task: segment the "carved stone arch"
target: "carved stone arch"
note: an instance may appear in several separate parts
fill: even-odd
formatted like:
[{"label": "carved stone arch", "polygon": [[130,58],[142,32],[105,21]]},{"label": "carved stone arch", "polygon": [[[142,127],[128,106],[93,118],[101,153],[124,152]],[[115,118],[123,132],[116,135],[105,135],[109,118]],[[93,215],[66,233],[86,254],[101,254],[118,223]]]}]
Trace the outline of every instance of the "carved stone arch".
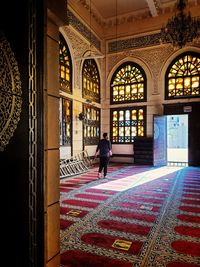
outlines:
[{"label": "carved stone arch", "polygon": [[80,78],[81,72],[81,61],[75,59],[83,55],[84,51],[86,51],[87,50],[89,46],[88,45],[71,26],[65,26],[60,28],[60,31],[63,35],[66,40],[68,45],[69,45],[69,49],[71,54],[72,63],[72,67],[73,77],[72,76],[73,89],[77,89],[81,90],[82,87],[81,86]]},{"label": "carved stone arch", "polygon": [[102,61],[103,63],[104,59],[95,59],[95,63],[96,62],[99,73],[100,81],[100,105],[102,102],[102,98],[103,88],[105,88],[105,83],[103,77],[105,73],[104,72],[102,68]]},{"label": "carved stone arch", "polygon": [[68,46],[69,51],[71,56],[72,64],[73,66],[74,64],[74,56],[75,58],[73,47],[71,41],[71,40],[67,34],[67,32],[66,32],[64,27],[60,27],[59,30],[62,35],[64,38]]}]

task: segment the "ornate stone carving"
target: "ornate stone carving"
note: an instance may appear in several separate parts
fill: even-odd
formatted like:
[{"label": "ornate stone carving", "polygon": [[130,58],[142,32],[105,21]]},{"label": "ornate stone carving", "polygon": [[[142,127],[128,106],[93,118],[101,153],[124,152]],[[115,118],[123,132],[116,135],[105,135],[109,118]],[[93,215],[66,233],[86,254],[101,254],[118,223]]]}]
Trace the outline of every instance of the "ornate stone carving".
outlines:
[{"label": "ornate stone carving", "polygon": [[[76,74],[80,73],[81,61],[76,61],[76,57],[77,58],[81,57],[84,53],[85,51],[89,49],[89,45],[85,42],[72,30],[68,27],[65,27],[64,30],[64,34],[69,40],[73,51],[69,51],[72,53],[72,57],[74,60],[73,64],[75,64]],[[80,75],[75,75],[75,82],[74,86],[76,89],[80,89]]]},{"label": "ornate stone carving", "polygon": [[108,70],[108,74],[116,64],[125,58],[130,57],[139,59],[144,62],[146,63],[146,65],[151,72],[153,81],[153,89],[152,94],[159,94],[158,83],[158,78],[162,67],[167,58],[174,52],[174,48],[169,45],[170,46],[160,47],[156,47],[145,49],[130,50],[124,51],[124,52],[117,55],[115,54],[109,56]]},{"label": "ornate stone carving", "polygon": [[22,93],[20,75],[17,62],[14,55],[9,43],[5,37],[0,32],[0,119],[1,117],[0,124],[0,150],[4,150],[5,146],[8,144],[16,129],[20,118],[21,109],[22,105]]},{"label": "ornate stone carving", "polygon": [[137,48],[145,47],[155,45],[159,45],[160,43],[160,33],[156,33],[156,34],[147,35],[138,37],[130,38],[131,39],[122,40],[112,41],[108,43],[108,51],[109,53],[122,51],[126,49]]},{"label": "ornate stone carving", "polygon": [[96,47],[99,51],[101,47],[101,43],[99,39],[92,33],[90,29],[89,29],[80,21],[78,19],[69,9],[67,12],[67,14],[69,22],[70,26],[71,25],[83,36],[95,47]]},{"label": "ornate stone carving", "polygon": [[81,57],[85,51],[89,49],[89,44],[88,44],[82,39],[72,30],[67,26],[64,29],[64,34],[70,41],[71,46],[73,50],[72,53],[74,58]]},{"label": "ornate stone carving", "polygon": [[153,83],[153,90],[152,94],[159,94],[158,83],[160,71],[163,66],[164,63],[169,56],[170,55],[174,52],[174,49],[170,46],[164,46],[166,47],[162,47],[158,48],[159,47],[154,48],[137,51],[137,52],[134,51],[128,55],[138,57],[142,59],[142,61],[146,62],[146,64],[151,71],[152,75]]}]

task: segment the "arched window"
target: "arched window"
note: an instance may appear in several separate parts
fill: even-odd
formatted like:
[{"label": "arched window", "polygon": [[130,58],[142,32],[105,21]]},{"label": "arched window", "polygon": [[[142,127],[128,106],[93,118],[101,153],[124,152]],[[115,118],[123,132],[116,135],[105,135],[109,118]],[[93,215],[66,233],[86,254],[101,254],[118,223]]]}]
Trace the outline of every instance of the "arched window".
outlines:
[{"label": "arched window", "polygon": [[87,145],[95,145],[98,143],[100,134],[100,109],[89,105],[86,105],[85,103],[84,108],[84,144]]},{"label": "arched window", "polygon": [[112,77],[110,86],[111,94],[110,100],[111,104],[125,103],[132,102],[137,102],[146,101],[146,77],[145,73],[141,67],[137,64],[132,62],[126,62],[117,69]]},{"label": "arched window", "polygon": [[85,98],[85,99],[99,103],[100,103],[100,79],[99,72],[97,66],[97,65],[94,59],[86,59],[83,64],[82,76],[83,94],[83,98]]},{"label": "arched window", "polygon": [[187,52],[179,56],[174,60],[173,61],[168,68],[166,74],[165,83],[165,99],[189,98],[192,97],[200,97],[200,53]]},{"label": "arched window", "polygon": [[63,36],[60,33],[59,38],[59,69],[60,85],[60,89],[68,93],[72,93],[72,63],[70,54],[69,49],[65,40]]},{"label": "arched window", "polygon": [[122,144],[133,143],[135,135],[136,136],[145,136],[146,134],[146,106],[143,106],[139,107],[121,108],[111,109],[111,122],[112,120],[111,129],[111,142],[114,143],[120,143]]},{"label": "arched window", "polygon": [[72,105],[72,101],[68,99],[61,97],[60,98],[60,136],[60,145],[63,146],[70,146],[72,142]]}]

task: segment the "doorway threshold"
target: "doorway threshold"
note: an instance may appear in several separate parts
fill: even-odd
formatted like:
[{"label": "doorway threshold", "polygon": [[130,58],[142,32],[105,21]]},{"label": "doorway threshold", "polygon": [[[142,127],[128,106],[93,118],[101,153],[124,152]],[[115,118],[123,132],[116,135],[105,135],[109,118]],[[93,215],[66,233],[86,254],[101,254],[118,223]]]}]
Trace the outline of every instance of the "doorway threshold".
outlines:
[{"label": "doorway threshold", "polygon": [[172,161],[168,161],[167,164],[167,166],[182,166],[187,167],[188,166],[188,162],[182,162]]}]

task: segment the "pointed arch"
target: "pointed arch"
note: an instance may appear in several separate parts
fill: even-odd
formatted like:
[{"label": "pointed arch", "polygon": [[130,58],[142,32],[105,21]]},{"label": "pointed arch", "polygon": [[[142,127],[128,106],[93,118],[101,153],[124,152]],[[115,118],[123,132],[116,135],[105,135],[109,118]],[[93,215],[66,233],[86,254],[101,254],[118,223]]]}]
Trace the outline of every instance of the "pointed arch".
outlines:
[{"label": "pointed arch", "polygon": [[83,63],[82,70],[82,90],[83,98],[87,99],[85,100],[93,101],[99,103],[100,103],[100,77],[98,68],[95,60],[93,59],[85,59]]},{"label": "pointed arch", "polygon": [[59,71],[60,85],[60,89],[68,93],[72,94],[72,61],[71,56],[68,45],[67,44],[62,34],[60,32],[59,37]]}]

